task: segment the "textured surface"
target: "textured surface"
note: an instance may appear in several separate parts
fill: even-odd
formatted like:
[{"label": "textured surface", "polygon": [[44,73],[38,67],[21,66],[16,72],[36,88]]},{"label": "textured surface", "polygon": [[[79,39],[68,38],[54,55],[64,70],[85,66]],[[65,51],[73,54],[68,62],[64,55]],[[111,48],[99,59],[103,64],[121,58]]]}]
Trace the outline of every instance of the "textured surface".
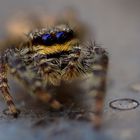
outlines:
[{"label": "textured surface", "polygon": [[11,78],[11,87],[14,97],[16,93],[15,99],[17,104],[21,109],[22,112],[20,118],[16,119],[12,119],[11,117],[7,117],[2,114],[2,109],[6,107],[1,98],[0,103],[0,140],[7,140],[10,138],[11,140],[20,139],[27,139],[31,140],[33,139],[38,140],[42,139],[57,140],[69,139],[82,140],[101,139],[125,140],[125,139],[129,140],[138,139],[140,126],[139,124],[140,120],[140,107],[133,110],[123,111],[114,110],[109,107],[110,101],[120,98],[128,98],[135,99],[140,103],[140,90],[135,90],[131,88],[135,83],[139,85],[140,79],[140,60],[140,46],[139,48],[140,40],[140,16],[139,18],[140,8],[139,10],[140,2],[137,0],[72,0],[71,1],[67,0],[47,0],[29,0],[19,1],[15,0],[11,1],[6,0],[1,2],[0,9],[0,15],[1,19],[0,21],[1,35],[3,35],[3,26],[8,18],[15,14],[18,9],[23,10],[26,8],[28,12],[33,8],[39,7],[43,6],[44,9],[48,9],[49,12],[56,12],[62,9],[66,6],[72,6],[79,11],[79,14],[82,19],[88,23],[94,35],[95,40],[109,51],[110,55],[110,61],[108,81],[109,84],[107,94],[104,112],[104,123],[102,128],[102,132],[98,133],[94,132],[92,133],[91,125],[87,122],[77,122],[76,120],[70,121],[66,118],[73,118],[73,116],[69,117],[71,113],[63,112],[48,112],[48,108],[43,108],[41,104],[38,104],[32,100],[28,94],[24,94],[20,87],[16,86]]}]

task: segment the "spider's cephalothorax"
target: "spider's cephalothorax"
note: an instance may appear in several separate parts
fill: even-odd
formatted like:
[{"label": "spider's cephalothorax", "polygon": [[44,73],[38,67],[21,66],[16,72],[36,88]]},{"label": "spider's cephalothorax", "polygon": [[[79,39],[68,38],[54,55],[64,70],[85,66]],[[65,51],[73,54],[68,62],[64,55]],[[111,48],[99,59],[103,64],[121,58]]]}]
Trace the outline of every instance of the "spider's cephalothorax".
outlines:
[{"label": "spider's cephalothorax", "polygon": [[93,43],[84,43],[77,34],[74,29],[70,28],[70,26],[64,24],[60,24],[49,29],[47,28],[38,29],[34,30],[27,35],[27,42],[19,43],[20,47],[14,47],[6,49],[5,51],[1,53],[0,66],[0,86],[1,92],[7,103],[10,111],[14,116],[18,116],[18,112],[9,93],[7,79],[6,75],[7,71],[7,67],[9,68],[10,72],[23,82],[31,91],[36,97],[46,103],[49,103],[51,107],[59,109],[62,106],[60,102],[55,99],[47,90],[47,86],[60,86],[61,81],[68,82],[85,77],[88,74],[92,72],[93,76],[92,80],[94,88],[92,93],[96,95],[96,108],[95,113],[96,123],[99,124],[99,120],[101,112],[103,106],[103,102],[105,89],[105,80],[108,61],[108,57],[106,51],[102,48],[97,46]]}]

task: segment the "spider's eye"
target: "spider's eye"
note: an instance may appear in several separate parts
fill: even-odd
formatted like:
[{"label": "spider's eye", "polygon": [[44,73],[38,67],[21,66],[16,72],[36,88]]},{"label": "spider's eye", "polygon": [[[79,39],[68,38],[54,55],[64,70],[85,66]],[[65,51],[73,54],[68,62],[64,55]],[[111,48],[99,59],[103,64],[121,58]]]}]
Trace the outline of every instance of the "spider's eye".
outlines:
[{"label": "spider's eye", "polygon": [[59,43],[60,44],[70,40],[74,37],[73,31],[71,30],[67,32],[65,31],[60,31],[56,33],[57,43]]},{"label": "spider's eye", "polygon": [[55,42],[55,36],[54,36],[51,34],[47,34],[49,33],[42,35],[42,39],[41,37],[42,41],[42,44],[45,45],[50,46],[48,45],[53,45]]},{"label": "spider's eye", "polygon": [[73,31],[71,30],[69,31],[60,31],[53,33],[47,33],[37,37],[33,39],[33,44],[36,45],[40,45],[51,46],[57,43],[60,44],[62,44],[66,42],[67,41],[71,40],[74,36]]},{"label": "spider's eye", "polygon": [[67,36],[66,32],[62,31],[60,31],[56,33],[57,42],[60,43],[64,43],[66,41],[67,37]]}]

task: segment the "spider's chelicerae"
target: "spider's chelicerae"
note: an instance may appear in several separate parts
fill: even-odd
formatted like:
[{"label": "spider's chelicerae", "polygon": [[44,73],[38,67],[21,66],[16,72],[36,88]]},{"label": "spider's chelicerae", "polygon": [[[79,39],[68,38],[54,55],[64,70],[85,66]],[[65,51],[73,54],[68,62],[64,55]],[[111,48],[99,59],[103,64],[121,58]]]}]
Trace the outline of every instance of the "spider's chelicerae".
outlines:
[{"label": "spider's chelicerae", "polygon": [[62,104],[51,95],[47,89],[50,85],[52,88],[60,85],[62,81],[65,82],[71,82],[77,79],[83,79],[87,74],[92,74],[93,89],[92,93],[94,94],[96,100],[95,105],[95,114],[91,119],[95,125],[99,125],[101,120],[101,116],[103,108],[103,103],[105,95],[105,86],[106,76],[108,61],[108,57],[107,53],[103,48],[99,47],[94,43],[84,43],[84,40],[80,38],[76,30],[67,24],[58,24],[50,28],[44,28],[36,29],[28,33],[26,41],[25,40],[17,45],[13,46],[13,44],[1,52],[0,59],[0,87],[1,93],[5,100],[8,106],[10,113],[15,117],[17,117],[19,113],[14,103],[9,91],[7,79],[7,71],[9,71],[27,86],[37,99],[49,104],[52,108],[59,109],[62,107]]}]

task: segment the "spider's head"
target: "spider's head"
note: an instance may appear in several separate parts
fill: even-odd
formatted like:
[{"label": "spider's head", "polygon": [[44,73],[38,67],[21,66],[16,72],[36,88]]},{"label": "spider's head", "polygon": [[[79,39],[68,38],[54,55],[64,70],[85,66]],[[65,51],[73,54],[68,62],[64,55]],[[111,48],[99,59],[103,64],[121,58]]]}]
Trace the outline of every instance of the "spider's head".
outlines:
[{"label": "spider's head", "polygon": [[48,30],[46,29],[37,30],[37,31],[31,33],[30,35],[32,39],[32,43],[34,47],[38,48],[39,52],[39,53],[44,54],[49,54],[58,53],[63,51],[67,51],[71,50],[74,43],[78,41],[77,40],[76,34],[69,26],[65,25],[60,25],[56,26]]}]

